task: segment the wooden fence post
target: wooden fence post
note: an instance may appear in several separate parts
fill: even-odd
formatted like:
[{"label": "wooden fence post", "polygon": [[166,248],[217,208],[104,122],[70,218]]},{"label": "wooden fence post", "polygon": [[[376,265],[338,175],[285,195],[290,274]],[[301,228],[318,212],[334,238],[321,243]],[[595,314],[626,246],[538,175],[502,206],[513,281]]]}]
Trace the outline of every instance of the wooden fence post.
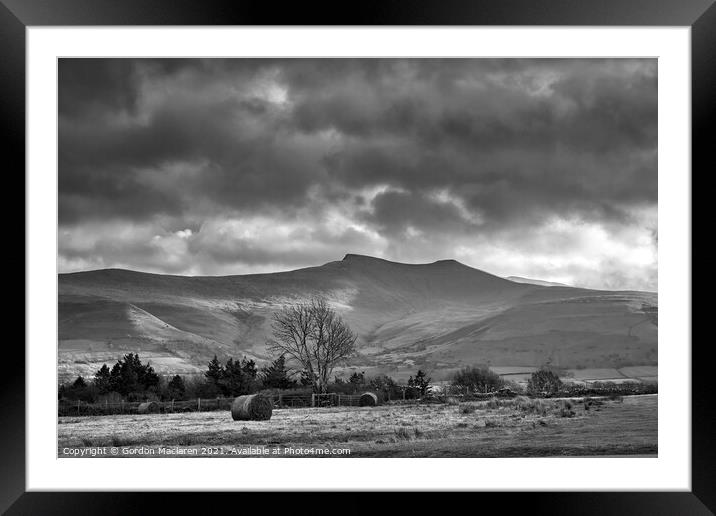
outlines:
[{"label": "wooden fence post", "polygon": [[197,411],[200,412],[201,410],[201,398],[197,398]]},{"label": "wooden fence post", "polygon": [[77,411],[79,417],[80,414],[80,400],[78,400],[77,405]]},{"label": "wooden fence post", "polygon": [[278,397],[278,405],[280,409],[282,406],[282,399],[283,395],[281,394],[279,394]]},{"label": "wooden fence post", "polygon": [[311,407],[315,407],[315,394],[311,394]]}]

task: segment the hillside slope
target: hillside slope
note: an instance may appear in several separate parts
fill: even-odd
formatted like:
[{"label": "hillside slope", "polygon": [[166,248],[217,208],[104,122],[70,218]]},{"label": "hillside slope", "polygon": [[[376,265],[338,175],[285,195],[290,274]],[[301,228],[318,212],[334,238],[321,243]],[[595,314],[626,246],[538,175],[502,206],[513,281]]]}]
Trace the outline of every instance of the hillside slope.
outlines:
[{"label": "hillside slope", "polygon": [[152,274],[112,269],[59,275],[59,366],[61,375],[92,374],[101,363],[116,360],[123,352],[138,352],[162,372],[197,373],[215,353],[221,357],[246,355],[259,361],[271,359],[266,349],[272,314],[281,307],[313,295],[324,295],[358,334],[359,356],[352,361],[353,367],[400,376],[421,366],[432,371],[449,371],[464,364],[485,363],[502,366],[537,366],[547,363],[566,368],[609,368],[657,364],[657,299],[655,293],[599,291],[566,287],[546,287],[503,279],[452,260],[414,265],[349,254],[343,260],[289,272],[221,277],[188,277]]},{"label": "hillside slope", "polygon": [[570,286],[562,283],[541,280],[516,276],[509,276],[504,279],[506,279],[514,282],[521,283],[530,284],[542,286]]}]

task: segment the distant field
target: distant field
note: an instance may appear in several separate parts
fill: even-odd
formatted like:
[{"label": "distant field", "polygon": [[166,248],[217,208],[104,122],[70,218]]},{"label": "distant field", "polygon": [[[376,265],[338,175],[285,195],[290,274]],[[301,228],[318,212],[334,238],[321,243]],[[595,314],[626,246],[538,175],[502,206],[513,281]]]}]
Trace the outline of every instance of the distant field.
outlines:
[{"label": "distant field", "polygon": [[626,376],[641,378],[654,378],[658,377],[658,366],[634,366],[632,367],[626,367],[619,369],[620,373]]},{"label": "distant field", "polygon": [[562,400],[537,400],[537,405],[527,402],[532,408],[519,408],[509,401],[496,408],[485,401],[456,404],[390,405],[371,408],[347,407],[275,410],[271,421],[234,422],[228,412],[105,416],[76,418],[63,417],[58,420],[58,456],[69,456],[69,451],[92,447],[116,447],[120,456],[141,446],[145,457],[161,447],[178,446],[199,450],[206,447],[239,447],[262,446],[273,448],[312,446],[316,447],[349,449],[352,457],[514,457],[547,456],[651,455],[657,454],[657,395],[624,397],[622,401],[605,401],[586,410],[584,404],[575,400],[571,401],[572,418],[560,415]]},{"label": "distant field", "polygon": [[534,372],[539,369],[537,367],[527,366],[490,366],[490,369],[494,372],[499,375],[525,374],[530,374]]},{"label": "distant field", "polygon": [[577,380],[597,380],[599,381],[625,377],[616,369],[612,368],[589,368],[587,369],[572,369],[568,371],[573,378]]},{"label": "distant field", "polygon": [[658,366],[632,366],[617,369],[613,368],[597,368],[571,369],[567,371],[568,377],[562,379],[576,383],[595,382],[610,382],[614,383],[635,382],[654,382],[658,381]]}]

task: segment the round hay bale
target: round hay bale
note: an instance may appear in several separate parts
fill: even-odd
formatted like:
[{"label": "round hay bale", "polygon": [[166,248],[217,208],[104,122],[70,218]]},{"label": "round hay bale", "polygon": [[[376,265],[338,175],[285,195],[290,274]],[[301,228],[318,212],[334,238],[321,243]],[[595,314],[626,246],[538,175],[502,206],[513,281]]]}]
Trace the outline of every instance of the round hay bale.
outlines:
[{"label": "round hay bale", "polygon": [[155,413],[159,412],[160,408],[159,404],[155,401],[146,402],[142,403],[138,406],[138,413],[142,414],[151,413]]},{"label": "round hay bale", "polygon": [[376,406],[378,403],[378,398],[376,394],[372,392],[365,392],[360,396],[359,401],[359,406]]},{"label": "round hay bale", "polygon": [[231,408],[231,413],[233,420],[269,420],[272,415],[273,405],[270,399],[258,394],[252,395],[245,395],[237,397],[233,402]]}]

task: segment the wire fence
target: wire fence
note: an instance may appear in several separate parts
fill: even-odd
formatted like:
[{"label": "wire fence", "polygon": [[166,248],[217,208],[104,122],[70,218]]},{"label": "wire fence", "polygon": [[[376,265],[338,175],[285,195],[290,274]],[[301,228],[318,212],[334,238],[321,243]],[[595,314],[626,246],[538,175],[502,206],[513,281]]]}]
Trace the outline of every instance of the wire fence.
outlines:
[{"label": "wire fence", "polygon": [[[406,397],[406,389],[399,395],[391,397],[389,393],[381,398],[381,403],[448,403],[488,399],[496,397],[513,397],[520,394],[504,388],[496,391],[484,392],[475,392],[462,387],[444,385],[422,396]],[[272,401],[274,408],[279,409],[354,406],[359,406],[361,395],[332,393],[322,394],[296,393],[262,394]],[[530,393],[531,397],[551,397],[609,395],[626,395],[649,394],[658,392],[657,384],[637,383],[616,384],[605,382],[595,382],[587,386],[577,385],[564,385],[559,391],[550,393]],[[58,416],[84,416],[126,414],[140,414],[139,406],[144,402],[103,402],[91,403],[80,401],[60,400],[58,404]],[[162,413],[197,412],[230,410],[235,397],[219,397],[187,400],[156,401],[144,408],[145,412]]]},{"label": "wire fence", "polygon": [[[274,408],[279,409],[348,406],[360,406],[360,395],[353,395],[329,393],[327,394],[270,394],[264,395],[272,401]],[[90,403],[81,401],[60,400],[58,404],[58,416],[84,416],[134,414],[140,414],[139,406],[147,402],[107,402]],[[231,406],[235,398],[220,397],[216,398],[201,398],[185,400],[155,401],[144,407],[144,413],[171,413],[231,410]]]}]

